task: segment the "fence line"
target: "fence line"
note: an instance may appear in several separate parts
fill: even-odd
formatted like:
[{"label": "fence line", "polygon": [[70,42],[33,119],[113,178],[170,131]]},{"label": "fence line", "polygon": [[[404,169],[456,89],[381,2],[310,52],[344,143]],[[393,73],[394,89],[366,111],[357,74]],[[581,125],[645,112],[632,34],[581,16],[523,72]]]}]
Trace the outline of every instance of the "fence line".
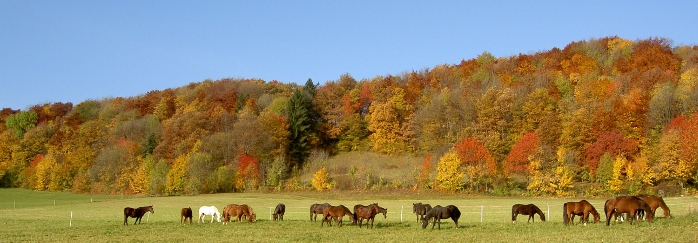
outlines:
[{"label": "fence line", "polygon": [[[461,215],[472,215],[470,217],[479,214],[481,224],[485,221],[487,215],[494,216],[494,218],[500,218],[504,215],[511,215],[510,206],[496,206],[474,205],[456,205],[461,211]],[[677,203],[667,204],[671,209],[673,207],[675,212],[684,210],[677,210],[681,205],[685,209],[687,209],[687,214],[693,213],[696,209],[698,203],[689,202],[685,203]],[[309,214],[309,207],[286,207],[286,214]],[[551,204],[546,204],[547,208],[542,210],[546,213],[546,221],[551,221],[551,207],[554,208],[553,213],[555,213],[557,209],[563,205]],[[399,218],[400,222],[404,222],[407,215],[414,215],[413,213],[408,211],[406,216],[405,211],[405,205],[401,203],[399,210],[388,212],[397,212],[400,216]],[[273,209],[276,207],[269,207],[270,213],[270,220],[272,219]],[[603,215],[603,205],[596,209]],[[287,209],[306,209],[306,211],[289,210]],[[409,211],[409,204],[408,209]]]}]

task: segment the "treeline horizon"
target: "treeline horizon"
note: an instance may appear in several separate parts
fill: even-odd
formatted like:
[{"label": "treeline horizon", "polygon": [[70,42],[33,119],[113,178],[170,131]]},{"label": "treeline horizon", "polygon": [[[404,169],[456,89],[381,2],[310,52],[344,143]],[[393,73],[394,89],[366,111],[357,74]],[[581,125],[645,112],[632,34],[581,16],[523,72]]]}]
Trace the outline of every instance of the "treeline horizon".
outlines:
[{"label": "treeline horizon", "polygon": [[[523,191],[531,195],[563,196],[632,193],[655,193],[660,189],[675,193],[695,193],[698,177],[698,46],[676,46],[667,38],[652,38],[633,41],[614,36],[573,42],[563,48],[505,57],[495,57],[488,52],[456,64],[445,64],[426,69],[357,80],[348,73],[319,85],[309,78],[304,84],[237,78],[204,81],[175,88],[151,91],[139,96],[87,100],[77,104],[56,102],[35,105],[26,110],[1,109],[0,114],[0,186],[83,193],[168,195],[266,190],[367,189],[338,186],[333,179],[334,173],[327,168],[308,172],[309,164],[330,160],[335,155],[358,151],[385,155],[423,158],[424,162],[412,179],[398,183],[378,182],[378,188],[505,194],[509,191]],[[312,181],[303,178],[303,174],[312,174]]]}]

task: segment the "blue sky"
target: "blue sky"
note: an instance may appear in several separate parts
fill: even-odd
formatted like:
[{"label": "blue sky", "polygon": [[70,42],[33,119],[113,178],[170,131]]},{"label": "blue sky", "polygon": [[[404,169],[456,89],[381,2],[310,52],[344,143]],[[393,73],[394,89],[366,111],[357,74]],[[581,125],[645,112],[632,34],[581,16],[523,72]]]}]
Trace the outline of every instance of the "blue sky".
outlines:
[{"label": "blue sky", "polygon": [[26,109],[33,105],[54,102],[71,102],[77,104],[88,99],[135,96],[154,90],[173,88],[207,79],[234,78],[259,78],[269,81],[304,83],[309,78],[318,83],[338,79],[341,74],[348,73],[358,80],[365,78],[433,67],[440,64],[454,64],[487,51],[498,57],[532,53],[566,46],[570,42],[615,35],[632,40],[661,37],[673,40],[675,45],[698,45],[698,19],[693,1],[515,1],[204,1],[71,1],[1,0],[0,8],[0,108]]}]

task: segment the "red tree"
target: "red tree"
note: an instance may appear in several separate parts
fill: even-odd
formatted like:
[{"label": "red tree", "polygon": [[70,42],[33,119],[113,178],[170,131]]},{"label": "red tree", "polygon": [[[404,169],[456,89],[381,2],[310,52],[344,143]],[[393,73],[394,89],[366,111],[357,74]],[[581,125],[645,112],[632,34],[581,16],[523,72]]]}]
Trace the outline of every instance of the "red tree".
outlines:
[{"label": "red tree", "polygon": [[455,145],[456,152],[461,162],[462,163],[468,166],[481,166],[487,169],[489,174],[495,174],[497,170],[496,164],[493,157],[490,152],[486,149],[482,143],[474,138],[468,137]]},{"label": "red tree", "polygon": [[540,148],[540,141],[535,133],[529,132],[522,137],[517,144],[515,144],[506,159],[507,164],[505,170],[507,173],[512,172],[527,172],[529,164],[529,158],[536,150]]},{"label": "red tree", "polygon": [[585,152],[585,160],[587,164],[589,172],[593,175],[595,175],[600,159],[606,152],[614,156],[617,156],[622,154],[626,156],[633,156],[637,153],[638,147],[638,142],[632,139],[624,138],[620,131],[614,128],[613,130],[603,133],[597,138],[597,140],[588,147]]}]

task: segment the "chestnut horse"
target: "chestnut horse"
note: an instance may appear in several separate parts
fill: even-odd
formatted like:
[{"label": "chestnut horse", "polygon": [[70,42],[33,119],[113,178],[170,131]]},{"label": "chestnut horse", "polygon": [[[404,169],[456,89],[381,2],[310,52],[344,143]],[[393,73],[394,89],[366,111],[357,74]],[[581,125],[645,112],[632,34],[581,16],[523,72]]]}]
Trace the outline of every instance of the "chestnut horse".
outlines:
[{"label": "chestnut horse", "polygon": [[285,213],[285,206],[283,203],[279,203],[274,210],[273,217],[273,219],[274,221],[279,220],[283,221],[283,217]]},{"label": "chestnut horse", "polygon": [[187,219],[189,219],[190,224],[192,224],[192,219],[193,215],[192,210],[189,206],[188,208],[183,208],[181,209],[181,213],[180,224],[185,224]]},{"label": "chestnut horse", "polygon": [[226,225],[230,221],[231,217],[236,217],[236,221],[241,222],[243,216],[247,218],[249,222],[256,222],[256,215],[251,207],[245,204],[240,205],[234,204],[229,204],[224,208],[223,213],[223,224]]},{"label": "chestnut horse", "polygon": [[327,207],[332,206],[328,203],[323,203],[325,204],[312,204],[310,207],[310,221],[316,221],[318,213],[319,214],[323,214],[324,209]]},{"label": "chestnut horse", "polygon": [[450,218],[454,221],[456,230],[458,227],[458,220],[461,215],[460,211],[457,207],[453,205],[449,205],[444,207],[437,205],[428,212],[422,220],[422,228],[424,229],[429,225],[429,220],[433,218],[432,230],[438,221],[438,229],[440,229],[440,224],[441,219],[446,219]]},{"label": "chestnut horse", "polygon": [[568,202],[563,204],[563,221],[565,225],[574,224],[574,218],[577,214],[577,216],[581,216],[580,223],[583,222],[585,226],[586,226],[590,212],[594,217],[594,223],[598,223],[600,220],[600,216],[595,208],[586,200],[582,200],[578,202]]},{"label": "chestnut horse", "polygon": [[605,202],[604,210],[606,217],[606,226],[610,225],[610,221],[614,214],[628,213],[629,215],[630,224],[632,224],[639,210],[644,210],[646,213],[647,219],[650,224],[653,220],[654,213],[647,203],[638,197],[632,196],[618,196]]},{"label": "chestnut horse", "polygon": [[124,208],[124,225],[128,225],[128,217],[136,218],[134,222],[134,226],[136,223],[140,224],[143,216],[146,212],[154,213],[154,209],[153,209],[152,205],[150,206],[146,206],[137,208],[133,208],[129,207]]},{"label": "chestnut horse", "polygon": [[661,196],[656,196],[652,195],[648,196],[644,195],[639,195],[638,197],[647,203],[652,210],[653,216],[654,219],[654,213],[656,213],[656,209],[660,206],[663,210],[665,218],[669,219],[671,218],[670,211],[670,210],[666,204]]},{"label": "chestnut horse", "polygon": [[343,218],[346,214],[350,219],[353,224],[355,221],[355,215],[346,207],[342,205],[338,205],[340,206],[333,206],[325,207],[323,211],[323,218],[321,226],[324,225],[324,222],[327,221],[329,226],[331,226],[332,219],[337,218],[338,224],[341,227],[343,223]]},{"label": "chestnut horse", "polygon": [[359,204],[354,206],[354,210],[355,220],[354,222],[358,221],[359,227],[361,228],[363,220],[366,219],[368,224],[369,220],[371,223],[371,228],[373,228],[373,223],[375,216],[375,215],[379,213],[379,211],[377,203],[374,203],[367,206],[366,206]]},{"label": "chestnut horse", "polygon": [[419,203],[413,203],[413,213],[416,214],[417,218],[417,222],[420,222],[423,218],[432,208],[430,204],[422,204],[421,202]]},{"label": "chestnut horse", "polygon": [[512,206],[512,220],[514,224],[515,222],[518,214],[526,215],[530,216],[529,217],[527,222],[530,222],[532,218],[534,223],[535,221],[534,215],[539,214],[541,220],[545,222],[545,216],[544,214],[536,205],[532,204],[524,205],[520,204],[516,204]]}]

